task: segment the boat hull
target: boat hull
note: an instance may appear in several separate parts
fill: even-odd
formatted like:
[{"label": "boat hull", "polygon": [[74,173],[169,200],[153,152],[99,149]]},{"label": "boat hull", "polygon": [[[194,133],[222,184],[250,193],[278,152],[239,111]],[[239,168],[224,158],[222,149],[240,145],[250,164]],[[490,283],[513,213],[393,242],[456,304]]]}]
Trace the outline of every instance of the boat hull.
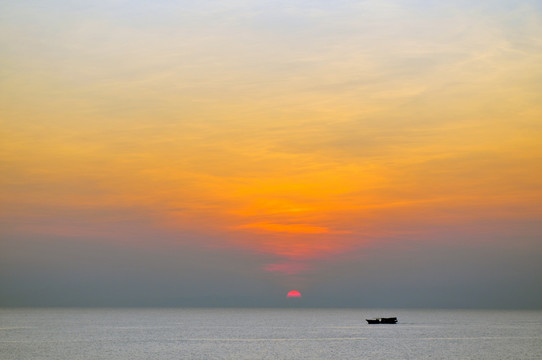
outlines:
[{"label": "boat hull", "polygon": [[383,318],[371,319],[367,319],[365,320],[369,323],[367,324],[395,324],[397,323],[397,319],[396,317],[392,317],[390,318]]}]

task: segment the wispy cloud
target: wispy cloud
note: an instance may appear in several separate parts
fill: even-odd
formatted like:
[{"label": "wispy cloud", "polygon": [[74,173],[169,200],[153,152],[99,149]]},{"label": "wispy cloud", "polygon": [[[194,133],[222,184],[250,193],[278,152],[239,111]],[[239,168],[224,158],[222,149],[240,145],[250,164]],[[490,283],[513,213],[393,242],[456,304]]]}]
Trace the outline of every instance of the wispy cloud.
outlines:
[{"label": "wispy cloud", "polygon": [[289,274],[303,269],[285,262],[305,263],[330,258],[378,243],[388,244],[435,236],[435,228],[458,228],[492,232],[484,224],[496,220],[512,224],[540,219],[542,112],[542,10],[538,1],[497,1],[438,3],[427,1],[280,1],[270,4],[257,1],[104,1],[68,3],[50,0],[1,3],[0,14],[2,139],[1,152],[3,217],[22,233],[84,234],[102,237],[113,231],[107,219],[125,224],[144,222],[147,228],[194,234],[194,244],[248,251],[261,260],[258,269],[270,264],[267,273]]}]

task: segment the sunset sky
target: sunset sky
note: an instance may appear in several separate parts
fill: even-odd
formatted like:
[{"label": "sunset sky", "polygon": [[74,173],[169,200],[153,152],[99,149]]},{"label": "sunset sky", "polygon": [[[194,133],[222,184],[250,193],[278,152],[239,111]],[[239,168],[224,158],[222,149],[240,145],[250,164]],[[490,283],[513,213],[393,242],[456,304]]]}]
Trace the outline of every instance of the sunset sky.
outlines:
[{"label": "sunset sky", "polygon": [[434,1],[422,0],[257,1],[251,0],[198,1],[134,0],[24,0],[0,2],[0,194],[0,306],[51,305],[285,305],[288,291],[299,290],[307,304],[329,306],[542,307],[542,56],[542,3],[537,0]]}]

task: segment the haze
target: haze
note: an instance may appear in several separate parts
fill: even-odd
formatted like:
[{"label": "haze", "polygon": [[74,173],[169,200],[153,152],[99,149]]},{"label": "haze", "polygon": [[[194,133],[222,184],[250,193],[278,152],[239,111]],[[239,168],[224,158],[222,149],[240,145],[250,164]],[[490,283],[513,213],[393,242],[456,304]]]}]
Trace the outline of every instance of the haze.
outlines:
[{"label": "haze", "polygon": [[[82,1],[29,0],[0,3],[1,211],[0,306],[292,306],[385,307],[538,308],[542,307],[542,6],[539,1],[333,1]],[[304,294],[295,304],[285,297],[290,289]]]}]

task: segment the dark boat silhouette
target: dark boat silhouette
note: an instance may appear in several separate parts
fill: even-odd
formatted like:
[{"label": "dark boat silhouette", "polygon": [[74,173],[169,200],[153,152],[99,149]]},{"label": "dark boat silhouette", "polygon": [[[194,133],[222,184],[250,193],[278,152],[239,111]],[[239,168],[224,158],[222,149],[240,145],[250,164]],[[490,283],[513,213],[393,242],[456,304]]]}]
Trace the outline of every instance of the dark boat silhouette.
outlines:
[{"label": "dark boat silhouette", "polygon": [[365,320],[369,323],[367,324],[396,324],[397,322],[397,317],[392,317],[388,318],[381,318],[371,319],[367,319]]}]

